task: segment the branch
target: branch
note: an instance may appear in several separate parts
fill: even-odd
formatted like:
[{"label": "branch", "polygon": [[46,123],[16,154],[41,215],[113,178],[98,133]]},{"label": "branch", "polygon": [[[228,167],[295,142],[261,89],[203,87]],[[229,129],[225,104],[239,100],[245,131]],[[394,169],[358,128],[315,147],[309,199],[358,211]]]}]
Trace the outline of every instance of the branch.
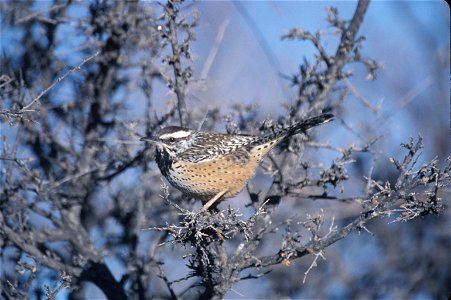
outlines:
[{"label": "branch", "polygon": [[165,7],[165,14],[168,19],[168,31],[165,36],[170,42],[172,50],[172,56],[169,60],[169,64],[172,65],[174,75],[175,83],[170,86],[176,94],[178,103],[178,109],[181,126],[186,126],[189,122],[185,99],[186,87],[188,83],[188,80],[191,76],[191,70],[188,68],[183,71],[181,64],[181,55],[189,56],[188,48],[188,42],[190,41],[190,37],[185,41],[184,45],[179,45],[178,40],[177,28],[181,25],[177,23],[176,19],[179,13],[178,1],[168,1]]},{"label": "branch", "polygon": [[22,108],[22,109],[15,113],[20,114],[26,112],[35,111],[33,110],[29,110],[29,109],[33,104],[37,102],[45,95],[49,92],[59,83],[72,73],[81,69],[82,66],[99,55],[101,51],[97,51],[94,55],[89,56],[89,57],[84,59],[79,65],[74,68],[71,69],[65,73],[49,86],[44,90],[35,98],[28,104],[23,107]]},{"label": "branch", "polygon": [[[422,147],[421,136],[415,144],[410,140],[409,144],[403,144],[401,145],[409,150],[405,157],[402,165],[393,159],[390,159],[394,165],[398,168],[399,174],[398,180],[395,188],[391,190],[389,182],[384,187],[375,182],[374,183],[381,190],[373,194],[367,202],[371,203],[368,209],[362,213],[349,224],[339,230],[331,229],[327,235],[315,238],[305,245],[297,247],[285,249],[281,249],[277,254],[249,260],[249,264],[245,268],[269,266],[286,262],[287,258],[294,259],[313,253],[319,253],[326,248],[336,242],[344,238],[352,232],[356,230],[362,230],[370,231],[365,227],[372,219],[384,216],[389,216],[395,213],[400,213],[400,216],[394,221],[406,221],[421,216],[433,213],[437,214],[444,208],[437,196],[439,188],[443,188],[450,185],[451,177],[449,173],[451,169],[451,159],[448,159],[448,164],[442,172],[437,169],[435,160],[427,165],[423,166],[416,171],[411,171],[418,157],[418,152]],[[429,188],[423,193],[428,196],[426,201],[420,200],[418,188],[428,184]]]},{"label": "branch", "polygon": [[91,262],[89,266],[85,268],[81,274],[79,279],[83,281],[90,281],[96,285],[104,292],[108,299],[127,299],[127,296],[121,284],[117,282],[113,275],[107,266],[103,263],[97,263]]},{"label": "branch", "polygon": [[342,69],[347,62],[347,58],[354,44],[357,32],[361,25],[365,14],[370,2],[367,0],[360,0],[355,11],[349,26],[341,35],[341,40],[335,55],[332,60],[327,71],[325,80],[322,91],[316,96],[315,104],[313,105],[312,110],[317,109],[319,105],[323,103],[326,99],[335,85],[337,81],[341,76],[340,75]]},{"label": "branch", "polygon": [[0,232],[4,239],[11,241],[15,245],[23,251],[27,253],[45,266],[63,273],[65,271],[71,274],[78,276],[81,272],[81,268],[75,267],[65,264],[50,257],[40,251],[34,244],[30,243],[29,236],[26,240],[21,234],[16,232],[7,225],[2,212],[0,212],[0,226],[1,230]]}]

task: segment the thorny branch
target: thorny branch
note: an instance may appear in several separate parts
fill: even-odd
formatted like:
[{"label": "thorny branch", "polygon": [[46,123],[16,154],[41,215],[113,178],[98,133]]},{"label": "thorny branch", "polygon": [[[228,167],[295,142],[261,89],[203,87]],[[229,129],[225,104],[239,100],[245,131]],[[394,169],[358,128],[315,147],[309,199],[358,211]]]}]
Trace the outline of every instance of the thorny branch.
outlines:
[{"label": "thorny branch", "polygon": [[38,96],[36,97],[29,103],[17,111],[10,111],[4,110],[0,111],[0,115],[4,115],[10,118],[21,118],[24,113],[31,112],[35,112],[36,110],[30,108],[36,103],[39,103],[39,100],[45,95],[52,90],[55,86],[61,82],[68,76],[72,73],[81,69],[82,66],[96,57],[101,53],[98,50],[96,53],[84,59],[80,64],[73,68],[72,68],[59,77],[50,85],[47,88],[40,92]]},{"label": "thorny branch", "polygon": [[[369,205],[365,206],[366,210],[345,227],[333,230],[327,237],[314,239],[307,244],[295,249],[291,249],[288,253],[283,253],[293,259],[307,255],[312,252],[318,253],[337,241],[344,238],[352,232],[356,230],[366,229],[366,225],[373,219],[398,213],[400,215],[393,221],[406,221],[422,215],[433,214],[438,214],[443,208],[440,197],[437,196],[438,189],[451,185],[451,176],[448,172],[438,173],[435,167],[436,162],[423,166],[417,170],[411,170],[416,163],[411,160],[419,156],[418,150],[422,148],[421,137],[414,147],[411,140],[409,144],[403,146],[409,150],[399,171],[398,182],[402,182],[402,188],[390,188],[389,183],[383,187],[377,183],[374,183],[379,187],[380,191],[373,194],[368,201]],[[285,259],[278,254],[264,257],[259,259],[259,266],[267,266],[280,263]],[[418,187],[422,187],[425,186],[425,190],[420,193],[411,192]],[[451,166],[451,162],[448,158],[448,164],[444,169],[449,170]],[[411,171],[407,176],[404,170],[409,167]],[[425,195],[429,197],[425,201],[420,198]],[[392,162],[398,168],[399,164]],[[246,267],[256,267],[252,264]]]},{"label": "thorny branch", "polygon": [[[0,90],[5,109],[0,114],[16,121],[18,133],[4,136],[0,157],[0,244],[2,258],[15,264],[18,272],[5,271],[5,283],[0,286],[1,298],[24,298],[33,294],[33,283],[45,277],[39,270],[50,270],[60,278],[60,283],[39,288],[48,299],[56,299],[60,291],[67,288],[72,298],[83,297],[82,282],[91,282],[100,288],[107,298],[176,298],[181,297],[224,298],[237,281],[274,275],[274,265],[291,266],[302,257],[312,255],[313,261],[303,269],[305,282],[315,271],[320,257],[330,260],[326,248],[354,232],[368,231],[372,220],[385,218],[391,222],[408,221],[431,214],[440,214],[444,208],[443,193],[450,187],[451,158],[444,165],[436,159],[418,168],[422,137],[402,145],[408,152],[402,160],[390,159],[397,176],[386,180],[372,178],[373,167],[368,171],[363,194],[350,196],[337,193],[352,176],[348,169],[362,155],[375,155],[374,147],[379,138],[370,137],[358,146],[341,147],[315,140],[313,131],[286,141],[264,162],[266,171],[275,177],[267,192],[248,187],[254,212],[249,214],[233,208],[196,213],[186,208],[186,199],[164,184],[160,187],[160,174],[152,163],[153,157],[147,149],[135,149],[136,129],[141,126],[151,135],[159,126],[179,121],[182,126],[190,125],[189,115],[197,111],[186,108],[187,90],[193,79],[193,70],[184,63],[191,60],[191,45],[198,19],[196,14],[182,16],[182,2],[170,1],[158,6],[162,15],[155,18],[154,6],[136,2],[100,2],[88,6],[89,18],[69,23],[87,40],[82,49],[99,49],[98,53],[88,57],[58,78],[54,52],[58,45],[55,37],[59,24],[68,17],[65,10],[72,4],[56,4],[40,12],[26,11],[21,15],[8,17],[10,23],[23,28],[28,41],[19,71],[2,60],[13,72],[0,75]],[[340,40],[336,51],[329,53],[323,42],[323,32],[312,33],[300,28],[291,29],[283,38],[311,42],[318,52],[316,61],[304,61],[290,80],[297,93],[285,116],[261,123],[257,118],[257,105],[234,105],[226,116],[218,109],[211,113],[213,122],[225,118],[228,132],[254,132],[257,127],[262,134],[280,127],[286,127],[308,116],[330,111],[337,115],[336,127],[345,123],[338,113],[349,90],[336,88],[343,80],[349,88],[351,72],[343,67],[356,62],[366,66],[367,78],[374,79],[379,63],[360,54],[364,38],[357,34],[369,5],[369,1],[360,1],[350,21],[340,18],[335,8],[328,8],[328,21]],[[357,206],[360,211],[351,210],[346,218],[336,223],[333,216],[328,229],[323,227],[328,221],[324,209],[317,215],[287,217],[282,222],[276,221],[276,202],[288,196],[300,201],[307,198]],[[159,118],[153,110],[153,79],[163,79],[178,100]],[[146,96],[146,122],[128,121],[124,109],[137,104],[127,96],[138,87]],[[301,157],[306,148],[331,150],[339,155],[329,166],[319,165]],[[168,246],[187,263],[188,272],[175,279],[166,270],[178,262],[166,264]],[[67,100],[48,93],[64,80],[78,91]],[[105,261],[106,257],[115,259],[124,269],[120,279]],[[33,24],[46,33],[46,43],[34,42]],[[96,66],[80,74],[81,80],[69,75],[90,61]],[[32,114],[29,121],[22,117],[41,101],[39,114]],[[261,249],[274,242],[284,228],[282,240],[264,253]],[[362,98],[364,106],[375,113],[378,109]],[[134,67],[140,70],[139,81],[132,77]],[[24,100],[29,95],[39,94],[29,102]],[[10,248],[19,254],[7,256]],[[163,59],[163,67],[152,64]],[[44,91],[35,81],[41,78]],[[168,77],[167,66],[174,75]]]},{"label": "thorny branch", "polygon": [[[190,42],[194,40],[194,34],[193,27],[196,26],[197,21],[197,17],[194,17],[194,21],[192,23],[188,23],[185,18],[180,16],[180,5],[181,1],[177,0],[173,1],[168,1],[165,5],[165,29],[162,25],[160,29],[163,38],[168,40],[171,46],[172,54],[166,58],[168,64],[172,67],[174,75],[174,82],[172,79],[168,79],[168,85],[170,89],[174,91],[177,97],[178,110],[181,126],[187,126],[189,123],[189,117],[186,105],[186,92],[187,86],[192,76],[192,71],[191,66],[183,69],[182,64],[182,58],[191,59],[190,48]],[[187,35],[187,36],[180,45],[179,43],[179,34],[178,32],[181,28]]]},{"label": "thorny branch", "polygon": [[[271,214],[267,211],[263,214],[257,213],[246,221],[232,224],[240,231],[229,234],[230,222],[236,218],[237,214],[230,210],[222,211],[215,216],[182,212],[183,220],[180,224],[152,228],[156,230],[166,231],[172,236],[171,243],[189,244],[196,250],[188,256],[193,275],[200,277],[200,284],[205,288],[200,297],[215,298],[222,298],[235,282],[249,277],[240,278],[240,272],[247,269],[260,269],[277,264],[290,265],[292,260],[314,253],[315,259],[305,273],[304,282],[320,256],[325,260],[324,249],[344,238],[354,231],[368,230],[366,226],[372,220],[397,212],[404,207],[402,201],[405,193],[419,187],[423,182],[417,179],[424,170],[420,170],[414,175],[405,171],[412,158],[410,156],[417,155],[418,148],[410,148],[399,176],[399,182],[404,183],[401,190],[388,187],[378,192],[371,191],[379,184],[372,179],[368,179],[371,193],[353,198],[361,200],[363,212],[352,221],[341,228],[332,225],[326,235],[321,235],[319,228],[309,227],[313,237],[305,244],[297,237],[290,238],[288,243],[284,244],[277,253],[267,256],[257,256],[256,251],[261,240],[267,234],[277,229],[271,225]],[[356,36],[369,3],[361,0],[350,23],[338,19],[338,10],[329,8],[329,21],[341,34],[341,40],[335,55],[329,55],[322,46],[319,34],[314,35],[299,29],[292,30],[285,38],[298,38],[311,41],[315,45],[320,55],[314,68],[305,63],[305,68],[301,68],[301,76],[295,78],[294,83],[299,86],[299,105],[291,110],[291,116],[296,116],[298,110],[308,102],[307,110],[311,113],[324,110],[327,98],[338,81],[348,78],[352,74],[341,71],[347,63],[360,62],[367,66],[368,78],[375,78],[374,74],[379,65],[375,61],[361,57],[360,50],[363,39]],[[323,171],[319,180],[315,181],[309,180],[293,184],[283,175],[288,166],[292,166],[292,161],[286,155],[280,164],[275,164],[275,179],[266,197],[256,197],[251,194],[251,198],[260,198],[259,203],[264,200],[265,204],[290,193],[290,188],[293,195],[300,195],[303,188],[311,186],[337,185],[348,179],[345,164],[352,161],[352,155],[358,152],[369,152],[370,147],[377,141],[377,137],[360,149],[352,146],[348,149],[337,149],[343,156],[334,162],[329,170]],[[224,243],[240,237],[242,241],[230,254],[225,250]],[[438,213],[441,209],[441,204],[429,206],[423,213]],[[449,175],[443,175],[440,181],[444,185],[449,185]],[[429,194],[438,189],[438,185],[431,185],[425,193]],[[322,60],[326,66],[324,70],[319,69]],[[326,193],[317,197],[330,198]],[[268,122],[265,129],[271,127],[272,123]],[[331,198],[340,200],[339,196]],[[421,145],[421,138],[417,144]]]},{"label": "thorny branch", "polygon": [[[203,279],[216,280],[208,283],[202,282],[207,290],[210,285],[216,290],[231,286],[230,280],[249,279],[236,277],[241,271],[251,268],[259,269],[276,264],[290,265],[292,260],[314,253],[315,259],[305,273],[303,283],[309,273],[316,264],[319,257],[325,258],[323,251],[329,246],[344,238],[354,231],[365,230],[369,232],[366,227],[372,219],[398,214],[397,218],[392,221],[406,221],[422,215],[439,213],[443,208],[441,198],[437,196],[437,190],[451,184],[451,175],[447,172],[439,173],[433,162],[414,171],[415,160],[420,156],[419,151],[422,147],[421,138],[414,145],[412,140],[407,144],[402,144],[408,151],[401,166],[394,159],[392,162],[399,172],[398,182],[402,183],[399,188],[390,188],[390,184],[383,187],[374,181],[375,186],[379,186],[380,191],[373,193],[368,201],[362,206],[365,210],[351,222],[342,228],[338,228],[332,222],[326,235],[321,235],[320,229],[325,216],[312,217],[303,225],[311,232],[312,237],[308,243],[303,244],[297,236],[290,231],[278,253],[268,256],[255,257],[251,254],[262,236],[273,230],[268,226],[261,228],[263,218],[270,217],[265,210],[260,209],[248,221],[242,221],[238,212],[230,209],[219,213],[194,213],[185,211],[181,212],[184,217],[180,225],[173,225],[154,229],[166,231],[173,237],[171,243],[189,244],[198,249],[190,259],[190,266],[195,274]],[[211,247],[215,249],[227,241],[233,239],[238,234],[243,235],[245,243],[240,244],[234,253],[224,257],[217,249],[214,253]],[[221,267],[213,267],[218,259],[227,263]],[[216,293],[209,291],[202,295],[206,296],[218,297]],[[409,192],[423,186],[424,191],[415,193]],[[427,195],[426,201],[420,199],[420,195]],[[451,166],[451,159],[445,169],[449,170]],[[228,278],[229,282],[219,281]]]},{"label": "thorny branch", "polygon": [[[335,54],[331,55],[327,54],[321,43],[321,33],[313,34],[303,29],[297,28],[290,30],[288,34],[283,36],[282,39],[294,39],[311,41],[317,49],[320,55],[312,67],[306,60],[301,66],[299,75],[295,75],[292,79],[292,84],[298,87],[298,98],[296,104],[290,108],[290,118],[295,119],[300,110],[306,105],[307,115],[315,115],[332,108],[326,106],[326,99],[331,93],[337,82],[346,78],[352,75],[351,73],[343,73],[343,69],[349,62],[360,62],[365,64],[367,60],[363,61],[360,56],[358,50],[361,46],[362,38],[357,37],[357,33],[369,4],[369,1],[359,1],[351,22],[346,22],[338,17],[338,12],[335,8],[329,7],[328,10],[329,13],[328,18],[329,23],[338,30],[341,35],[341,39]],[[286,186],[291,186],[286,168],[294,163],[295,155],[290,154],[285,156],[282,163],[276,168],[283,171],[275,174],[273,182],[267,194],[263,199],[270,198],[272,203],[276,204],[280,201],[280,197],[286,193]],[[350,153],[343,155],[341,162],[332,166],[331,170],[333,174],[324,172],[324,176],[329,178],[322,183],[326,183],[331,180],[335,181],[334,186],[340,180],[346,179],[346,174],[342,174],[343,169],[342,165],[349,157]],[[377,62],[371,61],[375,67],[370,70],[373,77],[376,70]],[[322,68],[323,62],[327,68]],[[283,178],[281,174],[285,174]]]}]

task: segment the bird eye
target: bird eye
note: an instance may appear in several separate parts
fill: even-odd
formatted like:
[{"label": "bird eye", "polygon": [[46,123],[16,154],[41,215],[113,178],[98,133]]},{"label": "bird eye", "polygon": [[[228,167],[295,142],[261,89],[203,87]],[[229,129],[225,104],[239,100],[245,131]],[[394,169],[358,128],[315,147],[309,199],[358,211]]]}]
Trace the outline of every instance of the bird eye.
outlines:
[{"label": "bird eye", "polygon": [[171,141],[169,142],[175,142],[176,139],[173,137],[172,136],[169,140]]}]

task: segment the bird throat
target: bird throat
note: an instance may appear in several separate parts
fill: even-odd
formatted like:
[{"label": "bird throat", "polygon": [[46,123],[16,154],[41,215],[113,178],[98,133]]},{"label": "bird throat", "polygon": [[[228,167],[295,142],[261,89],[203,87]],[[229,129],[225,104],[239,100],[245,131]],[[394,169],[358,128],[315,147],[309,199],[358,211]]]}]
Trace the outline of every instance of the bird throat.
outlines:
[{"label": "bird throat", "polygon": [[172,165],[174,161],[174,157],[170,155],[170,153],[165,149],[158,149],[156,152],[156,161],[159,168],[163,175],[167,178],[170,174],[170,170],[172,169]]}]

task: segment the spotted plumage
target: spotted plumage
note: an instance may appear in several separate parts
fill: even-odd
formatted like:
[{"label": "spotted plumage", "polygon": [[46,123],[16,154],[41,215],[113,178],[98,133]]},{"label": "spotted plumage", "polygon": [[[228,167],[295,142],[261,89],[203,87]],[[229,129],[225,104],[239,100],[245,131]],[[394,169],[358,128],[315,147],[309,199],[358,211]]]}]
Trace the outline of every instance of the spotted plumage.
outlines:
[{"label": "spotted plumage", "polygon": [[207,201],[215,197],[220,198],[226,198],[233,197],[242,190],[246,183],[253,175],[259,163],[266,154],[284,139],[298,133],[303,132],[312,127],[331,121],[333,117],[331,114],[324,114],[296,124],[286,129],[277,131],[271,134],[263,136],[235,135],[213,132],[203,132],[181,127],[172,126],[161,129],[155,137],[141,139],[157,144],[156,161],[164,177],[174,186],[184,193],[202,200]]}]

